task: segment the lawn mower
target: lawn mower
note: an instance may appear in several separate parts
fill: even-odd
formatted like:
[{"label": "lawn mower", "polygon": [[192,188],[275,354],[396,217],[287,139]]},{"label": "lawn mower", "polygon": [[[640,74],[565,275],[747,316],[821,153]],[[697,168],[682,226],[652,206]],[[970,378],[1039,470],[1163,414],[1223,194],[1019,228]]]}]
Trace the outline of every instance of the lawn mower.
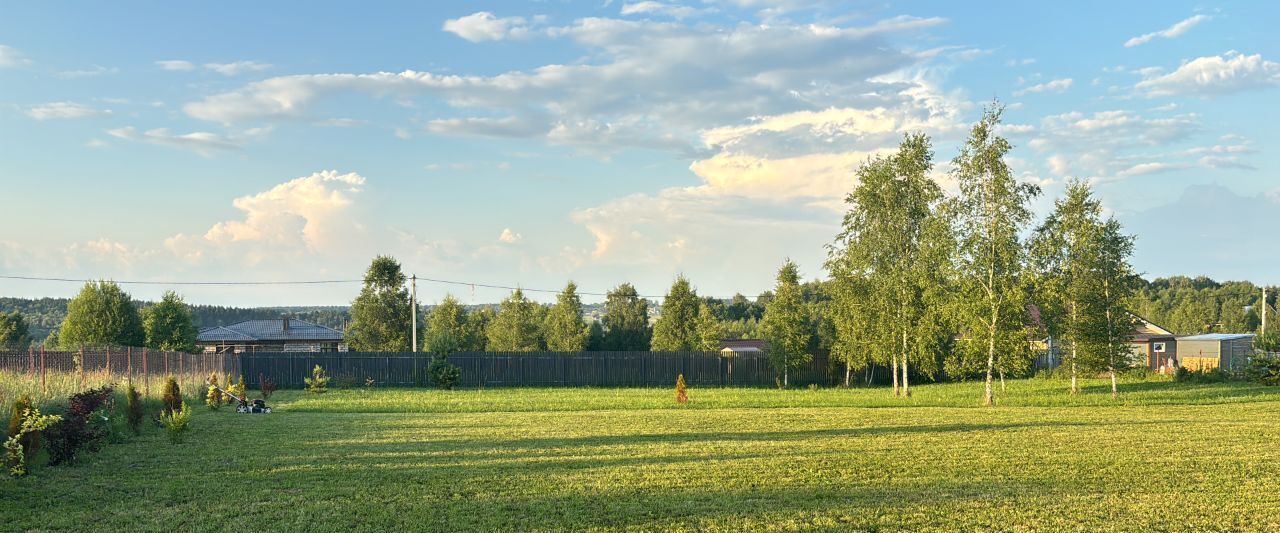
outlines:
[{"label": "lawn mower", "polygon": [[272,412],[271,407],[267,406],[263,399],[255,399],[250,401],[225,390],[218,386],[213,384],[207,380],[206,385],[215,389],[225,395],[235,399],[238,403],[236,410],[237,413],[255,413],[268,414]]}]

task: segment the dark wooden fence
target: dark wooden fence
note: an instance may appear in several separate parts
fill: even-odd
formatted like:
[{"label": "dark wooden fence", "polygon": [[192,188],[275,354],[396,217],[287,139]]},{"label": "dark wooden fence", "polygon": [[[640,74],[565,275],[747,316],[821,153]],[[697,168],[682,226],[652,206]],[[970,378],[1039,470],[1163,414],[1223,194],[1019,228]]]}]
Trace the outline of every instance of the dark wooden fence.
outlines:
[{"label": "dark wooden fence", "polygon": [[[462,369],[459,387],[565,386],[572,387],[616,387],[673,386],[678,374],[683,374],[690,385],[711,386],[773,386],[778,375],[765,354],[746,354],[728,358],[714,352],[637,352],[463,352],[449,356],[449,361]],[[315,366],[320,365],[340,385],[363,385],[369,378],[378,386],[430,386],[427,370],[432,355],[424,353],[386,352],[265,353],[244,353],[236,357],[240,372],[249,384],[256,387],[261,375],[286,388],[299,388]],[[792,385],[829,384],[827,359],[819,356],[805,367],[791,372],[789,381]]]}]

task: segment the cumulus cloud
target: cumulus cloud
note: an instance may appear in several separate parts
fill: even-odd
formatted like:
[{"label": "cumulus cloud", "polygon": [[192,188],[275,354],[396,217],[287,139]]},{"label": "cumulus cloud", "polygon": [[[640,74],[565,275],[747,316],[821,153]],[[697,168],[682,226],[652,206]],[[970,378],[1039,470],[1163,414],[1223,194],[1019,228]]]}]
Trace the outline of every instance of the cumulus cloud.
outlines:
[{"label": "cumulus cloud", "polygon": [[240,144],[223,136],[208,132],[194,132],[183,134],[172,133],[166,128],[158,128],[142,132],[137,131],[134,127],[125,127],[106,131],[111,136],[127,140],[193,150],[203,156],[208,157],[219,151],[231,151],[241,149]]},{"label": "cumulus cloud", "polygon": [[1171,73],[1160,75],[1158,71],[1146,71],[1146,78],[1136,84],[1136,89],[1149,97],[1174,96],[1210,96],[1280,86],[1280,63],[1264,60],[1260,54],[1246,55],[1233,50],[1219,56],[1207,56],[1188,61]]},{"label": "cumulus cloud", "polygon": [[30,117],[37,120],[64,119],[74,119],[106,116],[112,113],[110,109],[99,109],[87,105],[71,102],[54,102],[33,106],[27,109],[26,114]]},{"label": "cumulus cloud", "polygon": [[232,206],[241,212],[241,218],[216,223],[202,235],[179,234],[165,240],[165,246],[177,256],[191,260],[203,259],[212,255],[243,254],[251,261],[260,261],[276,254],[286,255],[304,252],[334,252],[355,239],[344,238],[354,227],[349,218],[352,203],[367,181],[357,173],[340,174],[333,170],[326,170],[285,182],[259,193],[233,199]]},{"label": "cumulus cloud", "polygon": [[1147,43],[1156,38],[1175,38],[1184,34],[1196,25],[1209,19],[1210,17],[1198,14],[1178,22],[1166,29],[1133,37],[1126,41],[1124,47],[1132,47]]},{"label": "cumulus cloud", "polygon": [[498,240],[503,243],[512,244],[519,242],[523,239],[522,235],[513,231],[509,228],[504,228],[499,236]]},{"label": "cumulus cloud", "polygon": [[23,56],[17,49],[4,45],[0,45],[0,68],[13,68],[27,65],[32,62]]},{"label": "cumulus cloud", "polygon": [[455,34],[464,39],[473,42],[496,41],[511,38],[520,38],[530,36],[530,30],[524,17],[497,17],[491,12],[481,11],[466,16],[445,20],[442,30]]},{"label": "cumulus cloud", "polygon": [[1030,86],[1013,92],[1013,96],[1021,96],[1033,93],[1056,92],[1060,93],[1072,87],[1074,83],[1073,78],[1061,78],[1047,82]]}]

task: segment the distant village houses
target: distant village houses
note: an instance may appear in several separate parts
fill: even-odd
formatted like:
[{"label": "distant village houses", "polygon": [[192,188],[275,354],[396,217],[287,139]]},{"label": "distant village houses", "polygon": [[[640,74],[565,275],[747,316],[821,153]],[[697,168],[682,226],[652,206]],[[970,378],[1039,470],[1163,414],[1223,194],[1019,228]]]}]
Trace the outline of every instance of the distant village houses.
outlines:
[{"label": "distant village houses", "polygon": [[287,352],[347,352],[343,331],[292,318],[265,320],[249,320],[230,325],[205,328],[198,331],[196,344],[205,353]]}]

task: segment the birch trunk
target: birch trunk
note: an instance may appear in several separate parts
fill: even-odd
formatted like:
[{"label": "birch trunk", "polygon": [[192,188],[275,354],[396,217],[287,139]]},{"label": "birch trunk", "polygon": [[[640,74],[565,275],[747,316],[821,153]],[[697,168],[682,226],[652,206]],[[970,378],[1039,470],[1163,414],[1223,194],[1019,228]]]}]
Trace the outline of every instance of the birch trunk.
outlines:
[{"label": "birch trunk", "polygon": [[891,370],[893,385],[893,394],[895,397],[900,396],[898,368],[898,359],[896,353],[891,355],[891,362],[892,366]]},{"label": "birch trunk", "polygon": [[903,349],[901,377],[902,381],[902,392],[904,397],[910,397],[910,391],[908,373],[907,340],[907,334],[905,329],[902,336]]}]

